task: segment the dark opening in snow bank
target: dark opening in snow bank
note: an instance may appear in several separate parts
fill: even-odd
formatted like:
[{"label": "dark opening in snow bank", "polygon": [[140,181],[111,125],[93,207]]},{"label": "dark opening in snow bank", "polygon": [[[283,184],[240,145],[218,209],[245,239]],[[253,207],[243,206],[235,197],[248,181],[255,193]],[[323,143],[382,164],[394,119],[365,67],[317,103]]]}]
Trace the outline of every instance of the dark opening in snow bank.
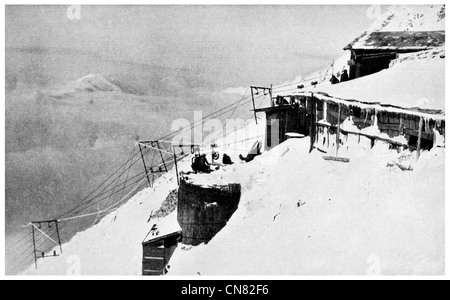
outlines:
[{"label": "dark opening in snow bank", "polygon": [[180,183],[178,194],[178,221],[182,229],[182,243],[190,245],[198,245],[202,243],[208,243],[226,224],[236,210],[238,206],[241,194],[241,185],[232,183],[226,185],[200,186],[182,179]]}]

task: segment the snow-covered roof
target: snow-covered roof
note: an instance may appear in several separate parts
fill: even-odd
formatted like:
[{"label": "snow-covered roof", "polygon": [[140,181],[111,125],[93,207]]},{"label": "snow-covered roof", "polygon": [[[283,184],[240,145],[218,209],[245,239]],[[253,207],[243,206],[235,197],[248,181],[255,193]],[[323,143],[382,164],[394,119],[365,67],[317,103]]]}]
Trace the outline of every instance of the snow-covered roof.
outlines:
[{"label": "snow-covered roof", "polygon": [[444,118],[445,104],[445,48],[441,47],[430,50],[423,51],[412,54],[401,55],[398,59],[393,61],[390,68],[368,76],[363,77],[353,80],[333,85],[327,84],[319,85],[315,88],[311,87],[309,89],[296,92],[281,93],[277,95],[294,95],[300,93],[320,93],[336,99],[347,100],[351,100],[358,106],[358,102],[362,105],[380,105],[384,106],[431,113],[440,115]]},{"label": "snow-covered roof", "polygon": [[377,73],[347,82],[321,87],[317,87],[317,90],[339,98],[357,100],[368,102],[385,104],[409,109],[414,108],[445,111],[445,49],[435,49],[433,50],[421,52],[414,55],[407,55],[393,62],[392,67]]},{"label": "snow-covered roof", "polygon": [[181,228],[177,221],[175,217],[169,218],[164,218],[153,224],[149,233],[144,239],[143,244],[146,244],[154,242],[170,237],[181,234]]},{"label": "snow-covered roof", "polygon": [[409,31],[389,32],[379,31],[381,32],[374,32],[366,34],[360,39],[357,40],[344,49],[349,49],[350,45],[354,49],[362,49],[366,50],[369,49],[392,50],[425,50],[434,47],[445,45],[445,31],[410,32]]},{"label": "snow-covered roof", "polygon": [[408,6],[391,6],[386,13],[379,18],[375,22],[368,30],[344,48],[347,49],[351,48],[355,49],[379,49],[394,50],[398,49],[411,50],[421,50],[441,46],[445,44],[445,5],[424,5],[422,6],[414,5]]}]

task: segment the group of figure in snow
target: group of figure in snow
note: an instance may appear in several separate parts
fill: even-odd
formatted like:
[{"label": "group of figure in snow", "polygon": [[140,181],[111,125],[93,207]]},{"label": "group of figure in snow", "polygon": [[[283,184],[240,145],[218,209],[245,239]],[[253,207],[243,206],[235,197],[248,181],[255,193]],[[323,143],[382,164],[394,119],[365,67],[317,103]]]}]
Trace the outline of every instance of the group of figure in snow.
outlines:
[{"label": "group of figure in snow", "polygon": [[[214,164],[214,160],[218,160],[220,156],[219,153],[213,150],[213,151],[211,156],[213,161],[213,163],[209,162],[205,154],[200,153],[199,147],[193,147],[191,151],[194,155],[192,158],[192,162],[191,166],[192,170],[196,173],[209,173],[220,168],[220,164],[215,163]],[[261,141],[256,141],[246,156],[239,155],[240,160],[247,162],[251,161],[257,156],[261,154]],[[224,153],[222,159],[222,165],[230,165],[234,164],[230,156]],[[216,145],[212,145],[213,149],[217,146]],[[215,169],[211,168],[215,166]]]}]

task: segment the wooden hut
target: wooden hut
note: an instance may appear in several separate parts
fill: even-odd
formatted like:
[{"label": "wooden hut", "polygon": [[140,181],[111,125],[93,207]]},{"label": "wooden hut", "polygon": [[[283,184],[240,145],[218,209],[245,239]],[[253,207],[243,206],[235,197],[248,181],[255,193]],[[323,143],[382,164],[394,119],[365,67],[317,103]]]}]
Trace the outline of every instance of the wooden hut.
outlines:
[{"label": "wooden hut", "polygon": [[278,96],[278,101],[274,101],[280,105],[266,108],[256,109],[255,112],[265,112],[266,116],[266,132],[265,151],[269,150],[274,147],[283,142],[287,139],[286,133],[296,133],[304,135],[309,135],[311,134],[313,111],[311,97],[310,95],[290,95],[286,96]]},{"label": "wooden hut", "polygon": [[394,32],[375,32],[366,32],[343,49],[351,51],[351,58],[349,62],[349,78],[354,79],[372,74],[388,68],[392,60],[396,59],[400,54],[416,52],[426,50],[444,45],[445,41],[445,31],[426,31],[412,32],[408,31]]},{"label": "wooden hut", "polygon": [[175,231],[165,234],[161,235],[150,235],[146,238],[142,244],[143,248],[143,256],[142,275],[165,275],[168,270],[168,264],[172,255],[177,247],[178,243],[181,239],[181,230]]}]

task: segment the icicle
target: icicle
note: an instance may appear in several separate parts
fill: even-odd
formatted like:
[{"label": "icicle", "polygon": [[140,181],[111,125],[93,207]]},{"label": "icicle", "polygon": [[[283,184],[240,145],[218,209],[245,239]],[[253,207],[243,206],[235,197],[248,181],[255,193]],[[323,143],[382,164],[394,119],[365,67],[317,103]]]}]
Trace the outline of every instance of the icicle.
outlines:
[{"label": "icicle", "polygon": [[372,117],[373,124],[372,126],[376,127],[378,130],[378,120],[377,113],[378,113],[376,109],[373,111],[375,111],[374,114],[373,119]]},{"label": "icicle", "polygon": [[324,119],[326,123],[327,121],[327,101],[324,100],[323,103],[323,109],[324,115],[323,119]]},{"label": "icicle", "polygon": [[365,116],[364,123],[364,127],[365,127],[367,122],[369,113],[367,109],[364,109]]},{"label": "icicle", "polygon": [[429,133],[430,131],[430,127],[429,122],[430,124],[430,119],[428,117],[424,117],[425,127],[425,132]]}]

